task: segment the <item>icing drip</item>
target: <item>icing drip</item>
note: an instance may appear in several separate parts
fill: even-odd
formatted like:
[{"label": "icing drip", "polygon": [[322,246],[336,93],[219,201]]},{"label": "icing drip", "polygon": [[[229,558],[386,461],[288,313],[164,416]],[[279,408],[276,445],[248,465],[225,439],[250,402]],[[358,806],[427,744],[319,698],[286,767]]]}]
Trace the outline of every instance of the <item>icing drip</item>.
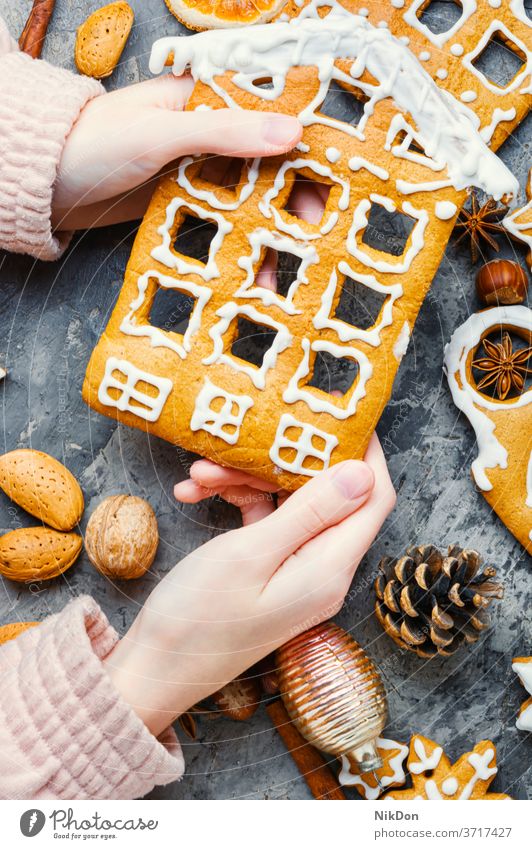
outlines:
[{"label": "icing drip", "polygon": [[[204,385],[196,399],[190,425],[192,431],[203,430],[222,439],[229,444],[234,445],[238,441],[240,430],[245,413],[253,406],[253,399],[246,395],[236,395],[216,386],[206,377]],[[211,405],[215,399],[223,399],[222,407],[215,411]],[[236,406],[236,412],[232,411]]]},{"label": "icing drip", "polygon": [[497,107],[494,110],[490,123],[480,130],[480,134],[486,143],[490,142],[495,131],[501,122],[514,120],[516,116],[516,109],[513,107],[507,110],[504,110]]},{"label": "icing drip", "polygon": [[462,92],[460,96],[462,101],[466,103],[474,102],[477,98],[477,93],[472,90],[467,90]]},{"label": "icing drip", "polygon": [[400,362],[407,350],[410,339],[411,332],[409,323],[405,321],[402,327],[399,335],[393,347],[393,356]]},{"label": "icing drip", "polygon": [[[532,251],[532,224],[530,220],[530,213],[532,210],[532,198],[526,205],[511,212],[503,220],[504,227],[515,238],[524,242],[530,251]],[[529,178],[528,189],[532,196],[532,174]],[[524,220],[520,223],[521,216]]]},{"label": "icing drip", "polygon": [[379,770],[379,780],[381,787],[377,783],[374,787],[366,781],[364,775],[351,773],[348,757],[341,757],[341,770],[338,777],[339,783],[344,786],[351,786],[362,789],[365,800],[376,800],[386,787],[404,784],[406,777],[403,764],[408,751],[408,747],[395,741],[383,738],[377,738],[377,748],[382,751],[398,750],[396,754],[388,760],[386,765],[391,774],[384,773]]},{"label": "icing drip", "polygon": [[369,329],[362,329],[348,324],[332,317],[333,301],[338,287],[338,277],[336,269],[332,273],[327,288],[322,296],[320,308],[313,318],[313,324],[317,331],[327,327],[335,332],[342,342],[350,342],[356,340],[364,341],[376,348],[381,342],[380,334],[383,328],[390,326],[393,320],[393,307],[396,300],[403,295],[403,286],[399,283],[387,285],[382,284],[372,275],[363,275],[352,270],[345,261],[341,261],[338,266],[338,271],[343,275],[379,293],[388,295],[380,314],[377,323]]},{"label": "icing drip", "polygon": [[[365,354],[355,348],[347,348],[325,340],[317,340],[311,343],[304,337],[302,344],[304,355],[296,371],[292,376],[283,394],[283,400],[290,404],[303,400],[314,413],[328,413],[340,420],[344,420],[355,414],[358,403],[366,394],[366,384],[373,372],[372,366]],[[356,361],[359,367],[359,374],[353,391],[346,406],[339,406],[338,401],[334,403],[325,392],[319,390],[311,391],[299,387],[299,383],[310,374],[310,354],[311,350],[315,352],[326,352],[337,358],[349,357]]]},{"label": "icing drip", "polygon": [[453,55],[457,57],[461,56],[464,52],[464,47],[460,44],[456,43],[452,45],[451,44],[450,50]]},{"label": "icing drip", "polygon": [[436,71],[436,75],[440,80],[444,80],[447,78],[448,74],[447,70],[443,68],[441,68]]},{"label": "icing drip", "polygon": [[[402,42],[392,36],[388,29],[373,27],[364,17],[353,15],[334,0],[307,6],[298,17],[288,21],[250,27],[201,32],[187,38],[169,37],[155,43],[149,66],[153,74],[161,72],[170,53],[174,53],[173,71],[179,75],[188,67],[194,79],[209,85],[230,107],[237,107],[236,101],[216,82],[216,77],[228,71],[234,71],[233,84],[266,100],[273,101],[283,93],[289,69],[298,66],[317,66],[320,82],[319,91],[313,101],[302,109],[298,116],[303,125],[322,123],[364,140],[363,130],[378,101],[391,96],[399,108],[409,112],[417,125],[427,154],[446,163],[450,179],[457,190],[474,184],[496,198],[517,192],[517,183],[508,170],[484,144],[468,117],[462,113],[453,97],[440,90]],[[326,117],[316,112],[325,97],[332,80],[357,85],[368,98],[358,127]],[[335,67],[334,59],[354,58],[349,75]],[[269,90],[256,87],[253,81],[261,76],[272,76],[273,88]],[[465,0],[460,26],[476,6],[474,0]],[[403,16],[419,29],[419,22],[415,14],[416,1]],[[324,19],[319,18],[318,9],[323,4],[332,8]],[[378,85],[363,82],[360,78],[366,69]],[[457,26],[437,37],[438,44],[453,34]],[[434,35],[422,25],[422,31]]]},{"label": "icing drip", "polygon": [[[532,660],[529,662],[514,662],[511,667],[519,677],[522,684],[532,697]],[[520,730],[532,732],[532,703],[529,699],[524,705],[516,721],[516,727]]]},{"label": "icing drip", "polygon": [[[311,477],[315,476],[329,467],[332,450],[338,445],[338,438],[305,422],[300,421],[290,414],[283,414],[280,419],[273,444],[270,450],[269,455],[274,464],[280,468],[290,472]],[[321,468],[308,468],[302,464],[308,459],[321,461]],[[291,461],[284,459],[280,452],[284,449],[295,451],[295,455]],[[301,433],[296,437],[287,437],[286,432],[293,427]]]},{"label": "icing drip", "polygon": [[447,201],[438,201],[435,206],[435,216],[441,220],[448,220],[452,218],[457,212],[457,206],[453,202]]},{"label": "icing drip", "polygon": [[[127,411],[149,422],[154,422],[158,420],[168,397],[173,387],[173,383],[169,378],[156,376],[152,374],[141,370],[127,360],[123,360],[113,357],[109,357],[106,362],[105,372],[98,390],[98,399],[102,405],[116,408],[122,412]],[[139,382],[155,389],[157,394],[152,396],[137,388]],[[117,396],[110,396],[109,391],[117,392]]]},{"label": "icing drip", "polygon": [[532,390],[530,389],[511,401],[500,402],[483,395],[469,382],[467,364],[469,352],[476,349],[483,335],[492,328],[503,326],[513,327],[528,330],[532,330],[532,312],[526,306],[493,307],[473,315],[455,331],[445,349],[444,367],[455,405],[466,415],[474,429],[478,445],[478,455],[472,465],[472,472],[477,486],[484,491],[492,490],[492,486],[486,473],[487,469],[499,467],[506,470],[508,461],[508,452],[495,435],[496,425],[486,414],[484,410],[496,411],[509,410],[524,406],[532,402]]},{"label": "icing drip", "polygon": [[[403,115],[397,114],[392,119],[388,130],[384,147],[387,150],[391,150],[392,154],[398,158],[401,158],[429,168],[434,171],[442,171],[445,167],[445,163],[435,161],[431,158],[425,155],[409,149],[414,139],[421,146],[422,141],[418,133],[408,124]],[[405,134],[399,145],[391,145],[400,132]]]},{"label": "icing drip", "polygon": [[[220,318],[219,322],[210,328],[209,333],[214,343],[214,352],[202,361],[206,366],[215,363],[225,363],[237,371],[242,372],[248,375],[257,389],[265,389],[266,375],[270,369],[275,367],[278,355],[292,343],[292,336],[285,326],[268,316],[258,312],[253,306],[239,305],[234,302],[229,302],[218,309],[216,313]],[[265,325],[277,331],[272,345],[264,355],[260,368],[253,365],[246,365],[244,361],[229,354],[224,354],[224,336],[232,321],[238,316],[244,316],[261,325]]]},{"label": "icing drip", "polygon": [[[222,244],[225,235],[233,230],[233,225],[229,222],[219,213],[208,211],[180,197],[174,197],[167,206],[165,222],[156,230],[162,237],[162,243],[151,250],[151,257],[170,268],[174,268],[181,274],[195,273],[207,281],[219,276],[219,271],[215,261],[216,255]],[[206,264],[193,260],[189,260],[185,257],[174,253],[171,248],[172,240],[171,230],[174,224],[176,213],[182,207],[191,211],[201,220],[213,220],[218,226],[218,230],[210,245],[208,259]]]},{"label": "icing drip", "polygon": [[328,161],[334,164],[339,160],[341,156],[341,151],[334,147],[328,147],[325,152],[326,157]]}]

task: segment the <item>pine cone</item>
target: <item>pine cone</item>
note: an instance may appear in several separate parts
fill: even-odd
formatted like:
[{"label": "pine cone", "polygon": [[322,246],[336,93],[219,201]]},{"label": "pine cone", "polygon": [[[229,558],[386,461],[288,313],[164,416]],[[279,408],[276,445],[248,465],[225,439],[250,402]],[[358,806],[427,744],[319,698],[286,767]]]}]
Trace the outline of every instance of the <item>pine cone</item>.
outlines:
[{"label": "pine cone", "polygon": [[397,558],[384,557],[379,565],[379,574],[375,582],[376,600],[376,616],[386,632],[397,644],[426,659],[438,655],[449,656],[465,643],[470,644],[478,640],[481,632],[489,626],[490,620],[486,609],[494,598],[503,598],[503,587],[492,579],[497,576],[494,566],[485,566],[479,571],[483,560],[478,552],[454,545],[449,547],[447,557],[432,545],[408,547],[405,557]]}]

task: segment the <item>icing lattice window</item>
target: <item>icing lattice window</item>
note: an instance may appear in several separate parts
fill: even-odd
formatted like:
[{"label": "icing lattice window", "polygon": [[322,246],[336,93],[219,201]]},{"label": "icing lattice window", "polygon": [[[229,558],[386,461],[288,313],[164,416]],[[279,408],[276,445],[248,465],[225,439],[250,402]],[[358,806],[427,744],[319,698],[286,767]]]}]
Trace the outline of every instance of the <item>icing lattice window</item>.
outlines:
[{"label": "icing lattice window", "polygon": [[98,397],[101,404],[115,408],[122,412],[127,411],[149,422],[154,422],[158,420],[168,397],[173,387],[173,383],[169,378],[159,377],[141,370],[126,360],[110,357],[106,363],[106,369],[98,390]]},{"label": "icing lattice window", "polygon": [[503,89],[507,87],[521,70],[526,63],[526,55],[515,42],[509,39],[499,30],[495,30],[487,44],[472,62],[473,66],[490,82]]},{"label": "icing lattice window", "polygon": [[377,249],[365,244],[364,240],[369,227],[369,220],[372,206],[377,205],[383,209],[381,215],[395,213],[397,209],[396,203],[390,198],[375,194],[371,194],[369,199],[361,199],[354,211],[352,224],[347,237],[347,246],[349,253],[365,265],[380,272],[401,274],[409,270],[414,259],[422,250],[424,246],[424,233],[429,221],[428,212],[424,209],[417,209],[408,201],[403,201],[401,212],[414,220],[414,224],[400,254],[391,253],[397,243],[399,247],[403,240],[392,242],[392,238],[383,236],[377,243],[381,246]]},{"label": "icing lattice window", "polygon": [[293,473],[306,475],[311,477],[328,468],[330,463],[331,453],[338,444],[338,438],[309,424],[300,421],[290,414],[283,414],[280,419],[274,443],[271,448],[269,454],[272,461],[280,468]]},{"label": "icing lattice window", "polygon": [[[455,35],[476,10],[476,3],[468,0],[465,4],[457,0],[456,5],[457,9],[460,13],[457,18],[453,9],[446,9],[444,15],[437,18],[437,14],[430,11],[430,6],[444,6],[453,7],[454,3],[440,3],[436,0],[414,0],[403,16],[405,22],[422,33],[434,44],[441,47]],[[437,19],[445,23],[436,23]]]},{"label": "icing lattice window", "polygon": [[248,409],[253,405],[253,401],[249,396],[233,394],[213,384],[207,377],[204,385],[196,399],[195,406],[191,420],[190,425],[192,431],[203,430],[222,439],[229,444],[234,445],[238,440],[244,416]]},{"label": "icing lattice window", "polygon": [[373,201],[369,210],[367,224],[363,233],[361,241],[374,249],[392,256],[401,256],[404,252],[409,237],[415,225],[415,220],[391,206],[386,207],[383,203]]}]

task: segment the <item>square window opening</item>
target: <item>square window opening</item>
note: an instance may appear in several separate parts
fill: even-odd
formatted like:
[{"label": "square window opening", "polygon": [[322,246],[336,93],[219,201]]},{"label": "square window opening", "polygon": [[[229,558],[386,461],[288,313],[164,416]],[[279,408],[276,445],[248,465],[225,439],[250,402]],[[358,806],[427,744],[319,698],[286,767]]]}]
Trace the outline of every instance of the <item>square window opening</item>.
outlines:
[{"label": "square window opening", "polygon": [[[314,362],[312,375],[307,385],[326,393],[338,397],[345,395],[353,385],[359,373],[358,363],[354,359],[347,357],[339,358],[326,351],[319,351],[316,355]],[[316,443],[315,447],[322,451],[325,445],[319,446]],[[313,437],[313,441],[319,437]]]},{"label": "square window opening", "polygon": [[290,466],[296,460],[297,454],[297,449],[294,447],[282,446],[279,451],[279,456],[283,462]]},{"label": "square window opening", "polygon": [[212,156],[205,159],[199,172],[199,177],[207,182],[230,191],[236,194],[236,190],[241,180],[243,164],[243,160],[235,157],[219,156]]},{"label": "square window opening", "polygon": [[501,32],[496,30],[483,50],[472,62],[473,66],[490,82],[501,88],[506,88],[521,70],[526,62],[526,57],[521,49]]},{"label": "square window opening", "polygon": [[401,256],[404,252],[410,235],[416,223],[415,219],[397,210],[389,211],[379,203],[372,203],[369,213],[368,222],[362,237],[362,242],[375,250],[394,256]]},{"label": "square window opening", "polygon": [[334,317],[354,327],[364,330],[371,328],[376,324],[384,304],[388,296],[384,293],[378,292],[363,284],[346,276],[343,282],[340,297],[334,313]]},{"label": "square window opening", "polygon": [[151,325],[167,332],[182,334],[186,332],[196,301],[192,296],[171,288],[158,287],[151,305],[149,321]]},{"label": "square window opening", "polygon": [[355,126],[358,124],[364,113],[365,98],[361,96],[359,97],[342,87],[334,79],[330,84],[324,100],[319,108],[321,114],[332,119]]},{"label": "square window opening", "polygon": [[189,215],[185,215],[179,226],[174,242],[174,247],[175,251],[189,258],[195,259],[205,264],[208,259],[210,246],[217,232],[217,227],[214,223]]},{"label": "square window opening", "polygon": [[256,285],[264,288],[271,289],[284,298],[288,296],[289,290],[292,284],[296,279],[302,261],[301,258],[289,252],[277,251],[269,246],[265,254],[264,259],[256,278]]},{"label": "square window opening", "polygon": [[270,90],[274,88],[273,80],[271,76],[263,76],[265,77],[260,77],[253,80],[253,86],[266,90]]},{"label": "square window opening", "polygon": [[417,13],[418,18],[422,24],[426,25],[429,30],[435,34],[440,34],[448,32],[459,20],[463,13],[463,8],[461,2],[449,2],[449,0],[429,0]]},{"label": "square window opening", "polygon": [[264,356],[274,343],[276,331],[269,327],[258,324],[245,317],[239,317],[237,323],[237,335],[231,346],[231,354],[259,368],[263,365]]},{"label": "square window opening", "polygon": [[309,178],[304,177],[297,171],[295,179],[284,208],[288,213],[310,224],[319,225],[322,219],[332,185]]}]

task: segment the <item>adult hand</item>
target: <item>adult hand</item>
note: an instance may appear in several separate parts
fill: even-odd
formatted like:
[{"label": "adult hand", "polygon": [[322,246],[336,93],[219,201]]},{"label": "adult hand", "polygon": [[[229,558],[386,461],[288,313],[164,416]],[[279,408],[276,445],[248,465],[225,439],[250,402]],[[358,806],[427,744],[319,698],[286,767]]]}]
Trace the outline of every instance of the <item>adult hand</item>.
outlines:
[{"label": "adult hand", "polygon": [[192,502],[213,492],[242,507],[246,526],[214,538],[181,561],[155,588],[131,628],[106,659],[107,670],[121,693],[155,735],[163,731],[176,717],[241,673],[301,630],[307,622],[322,621],[334,615],[341,606],[358,565],[394,504],[395,496],[379,441],[373,436],[364,461],[345,461],[321,473],[274,509],[269,487],[238,471],[223,469],[203,460],[192,466],[191,480],[176,486],[178,498]]},{"label": "adult hand", "polygon": [[54,189],[52,224],[57,229],[72,229],[109,224],[142,217],[153,191],[152,179],[168,163],[185,154],[206,152],[241,157],[279,155],[291,149],[301,138],[302,128],[297,118],[279,114],[228,109],[182,112],[194,85],[191,77],[167,75],[106,94],[91,100],[82,111],[65,144]]}]

